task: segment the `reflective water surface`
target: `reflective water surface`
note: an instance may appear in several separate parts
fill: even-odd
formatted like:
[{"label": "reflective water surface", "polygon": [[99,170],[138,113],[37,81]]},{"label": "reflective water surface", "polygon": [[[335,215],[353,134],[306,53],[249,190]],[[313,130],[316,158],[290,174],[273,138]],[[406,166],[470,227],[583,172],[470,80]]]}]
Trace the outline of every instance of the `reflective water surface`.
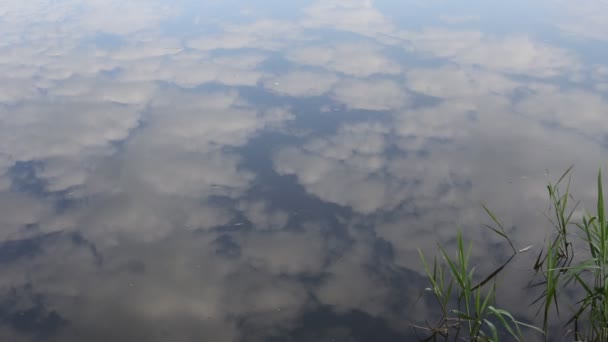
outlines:
[{"label": "reflective water surface", "polygon": [[[486,270],[499,265],[509,248],[481,227],[488,222],[480,203],[493,207],[520,246],[543,241],[547,235],[545,183],[574,163],[574,194],[583,201],[593,197],[594,173],[606,163],[608,143],[608,3],[600,0],[479,1],[379,0],[260,1],[68,0],[0,1],[0,339],[4,341],[399,341],[415,339],[410,324],[423,320],[433,304],[418,297],[427,284],[422,272],[417,248],[432,256],[438,242],[450,247],[459,228],[480,247],[474,255]],[[503,306],[521,308],[524,264],[505,278]]]}]

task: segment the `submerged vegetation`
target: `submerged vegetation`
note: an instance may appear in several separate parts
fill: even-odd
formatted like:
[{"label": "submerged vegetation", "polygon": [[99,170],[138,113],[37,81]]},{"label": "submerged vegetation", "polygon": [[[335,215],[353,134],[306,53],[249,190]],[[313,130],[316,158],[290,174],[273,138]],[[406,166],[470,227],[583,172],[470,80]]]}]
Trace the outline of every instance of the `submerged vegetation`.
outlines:
[{"label": "submerged vegetation", "polygon": [[[508,244],[511,254],[503,264],[487,275],[479,276],[470,260],[473,243],[465,244],[461,232],[457,236],[456,254],[452,256],[440,245],[438,255],[430,264],[420,250],[420,257],[430,284],[426,290],[438,307],[439,319],[433,322],[427,322],[425,326],[415,325],[416,330],[425,334],[421,339],[426,341],[447,340],[496,341],[501,339],[523,341],[524,335],[537,334],[540,339],[548,339],[553,326],[563,325],[563,331],[559,333],[559,340],[588,341],[608,341],[608,225],[605,209],[601,170],[597,179],[597,195],[595,213],[585,211],[580,218],[574,219],[579,205],[570,193],[572,166],[556,182],[547,184],[548,195],[551,203],[551,209],[547,217],[554,229],[549,240],[539,253],[530,267],[533,271],[529,286],[521,291],[539,291],[537,297],[528,305],[537,306],[536,314],[538,326],[516,319],[513,314],[496,306],[496,297],[500,296],[498,276],[519,254],[530,250],[531,246],[518,250],[501,223],[491,210],[482,206],[494,224],[486,226]],[[562,303],[571,303],[566,309]],[[551,322],[556,316],[559,321]]]}]

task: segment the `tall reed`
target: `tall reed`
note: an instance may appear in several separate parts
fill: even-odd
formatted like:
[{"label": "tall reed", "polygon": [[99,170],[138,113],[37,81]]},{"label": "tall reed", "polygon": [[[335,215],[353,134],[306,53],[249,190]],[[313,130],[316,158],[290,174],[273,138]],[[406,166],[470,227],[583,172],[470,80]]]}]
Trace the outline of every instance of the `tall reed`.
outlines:
[{"label": "tall reed", "polygon": [[574,222],[574,216],[579,205],[570,193],[572,166],[553,183],[549,183],[547,187],[551,208],[547,217],[554,230],[545,247],[540,251],[532,268],[541,279],[522,291],[531,291],[535,288],[541,287],[541,293],[530,305],[539,305],[537,315],[542,322],[541,329],[518,320],[507,310],[496,308],[496,297],[500,295],[496,277],[516,256],[530,248],[517,249],[501,223],[489,208],[482,206],[494,224],[486,226],[507,242],[512,253],[505,263],[484,277],[478,277],[470,259],[471,252],[474,246],[471,242],[465,246],[462,235],[458,232],[455,256],[451,256],[439,245],[440,259],[435,258],[432,267],[426,260],[423,253],[419,251],[426,275],[431,286],[427,289],[438,304],[441,317],[439,321],[425,327],[415,326],[428,332],[426,340],[444,339],[448,340],[497,341],[505,333],[519,342],[523,339],[521,328],[525,327],[542,333],[548,339],[553,317],[560,317],[562,299],[572,302],[564,330],[564,337],[571,330],[573,341],[608,341],[608,222],[606,216],[601,169],[597,178],[597,197],[594,212],[585,211],[579,222]]}]

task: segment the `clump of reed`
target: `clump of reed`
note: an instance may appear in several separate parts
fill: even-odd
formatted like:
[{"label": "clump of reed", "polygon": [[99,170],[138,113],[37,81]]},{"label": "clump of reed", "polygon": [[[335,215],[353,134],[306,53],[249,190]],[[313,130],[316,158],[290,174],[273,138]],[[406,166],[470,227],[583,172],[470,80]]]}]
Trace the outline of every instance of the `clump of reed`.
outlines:
[{"label": "clump of reed", "polygon": [[473,243],[465,243],[460,231],[457,235],[456,253],[452,256],[441,246],[431,265],[420,250],[420,258],[430,285],[426,290],[437,304],[440,319],[425,326],[414,325],[415,329],[426,331],[425,341],[439,340],[499,341],[501,336],[508,336],[509,340],[524,341],[523,329],[531,329],[548,339],[552,318],[565,316],[560,305],[563,296],[581,296],[576,298],[567,298],[574,304],[569,306],[562,337],[571,336],[573,341],[608,341],[608,227],[603,194],[602,173],[598,171],[596,207],[593,212],[586,211],[576,222],[573,218],[580,203],[574,200],[570,190],[572,166],[555,182],[547,185],[551,208],[547,218],[554,230],[549,240],[539,254],[531,267],[535,272],[529,286],[521,291],[538,290],[540,294],[529,305],[538,305],[537,316],[541,326],[537,327],[519,320],[511,313],[496,306],[496,299],[500,294],[497,282],[498,276],[512,260],[520,254],[529,250],[532,246],[518,250],[495,214],[484,205],[483,208],[493,222],[488,228],[503,239],[508,244],[511,254],[503,264],[485,276],[478,275],[470,259]]}]

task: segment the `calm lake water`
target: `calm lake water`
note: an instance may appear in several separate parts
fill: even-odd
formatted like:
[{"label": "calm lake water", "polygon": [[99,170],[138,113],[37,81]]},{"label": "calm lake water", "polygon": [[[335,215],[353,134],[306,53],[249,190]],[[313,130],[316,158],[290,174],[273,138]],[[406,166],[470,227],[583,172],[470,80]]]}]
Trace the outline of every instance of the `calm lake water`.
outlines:
[{"label": "calm lake water", "polygon": [[[255,0],[174,0],[0,0],[0,341],[408,341],[416,338],[410,324],[421,322],[433,312],[433,301],[420,295],[426,286],[417,249],[432,258],[439,243],[452,249],[458,229],[477,245],[473,258],[481,271],[500,265],[510,248],[482,226],[490,222],[480,205],[485,202],[503,222],[519,247],[532,246],[533,259],[551,232],[545,185],[574,163],[573,194],[584,203],[592,203],[597,170],[608,163],[608,2],[599,0],[476,1],[382,0]],[[527,261],[513,266],[501,280],[500,305],[529,320],[536,311],[526,309],[534,297],[523,290],[532,266]]]}]

